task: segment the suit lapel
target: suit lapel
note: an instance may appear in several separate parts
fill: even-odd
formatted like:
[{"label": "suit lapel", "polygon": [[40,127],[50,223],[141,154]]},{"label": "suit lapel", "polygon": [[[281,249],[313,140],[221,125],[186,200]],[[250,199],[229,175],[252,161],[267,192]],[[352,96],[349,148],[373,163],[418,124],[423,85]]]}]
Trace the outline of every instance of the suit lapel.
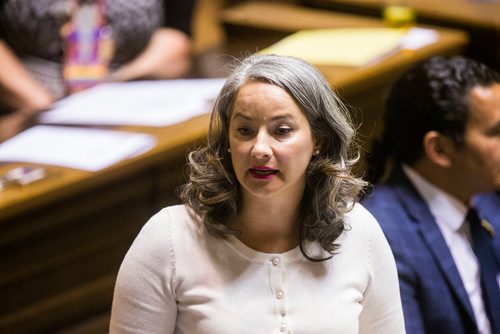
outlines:
[{"label": "suit lapel", "polygon": [[[495,231],[495,237],[491,241],[495,252],[494,254],[497,265],[500,270],[500,192],[498,193],[490,193],[478,195],[473,199],[474,206],[478,209],[481,217],[486,219],[493,227]],[[500,276],[499,278],[499,286],[500,284]]]},{"label": "suit lapel", "polygon": [[456,298],[466,311],[471,320],[475,323],[475,319],[469,299],[449,249],[439,228],[427,205],[410,182],[401,169],[393,175],[397,185],[395,189],[399,199],[407,209],[411,218],[416,225],[419,235],[428,247],[435,261],[446,280],[450,289],[455,295]]}]

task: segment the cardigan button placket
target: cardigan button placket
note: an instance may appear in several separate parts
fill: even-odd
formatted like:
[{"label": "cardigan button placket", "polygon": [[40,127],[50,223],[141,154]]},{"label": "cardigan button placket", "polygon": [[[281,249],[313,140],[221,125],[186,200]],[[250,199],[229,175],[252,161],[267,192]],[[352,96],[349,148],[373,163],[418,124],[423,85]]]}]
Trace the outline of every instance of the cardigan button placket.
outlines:
[{"label": "cardigan button placket", "polygon": [[285,278],[285,268],[282,264],[282,258],[278,256],[274,256],[269,259],[271,263],[270,270],[270,285],[273,292],[275,303],[275,307],[277,326],[277,333],[283,333],[287,332],[288,328],[288,323],[286,307]]}]

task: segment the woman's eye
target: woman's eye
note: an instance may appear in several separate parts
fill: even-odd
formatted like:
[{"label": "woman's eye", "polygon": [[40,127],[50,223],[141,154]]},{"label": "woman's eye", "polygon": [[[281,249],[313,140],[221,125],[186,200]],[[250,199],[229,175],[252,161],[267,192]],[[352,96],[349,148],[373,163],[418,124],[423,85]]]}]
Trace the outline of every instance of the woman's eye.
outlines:
[{"label": "woman's eye", "polygon": [[275,132],[276,135],[280,137],[286,136],[292,132],[292,128],[288,127],[279,127]]},{"label": "woman's eye", "polygon": [[241,127],[237,129],[238,134],[242,136],[248,136],[252,134],[252,130],[248,128],[242,127]]}]

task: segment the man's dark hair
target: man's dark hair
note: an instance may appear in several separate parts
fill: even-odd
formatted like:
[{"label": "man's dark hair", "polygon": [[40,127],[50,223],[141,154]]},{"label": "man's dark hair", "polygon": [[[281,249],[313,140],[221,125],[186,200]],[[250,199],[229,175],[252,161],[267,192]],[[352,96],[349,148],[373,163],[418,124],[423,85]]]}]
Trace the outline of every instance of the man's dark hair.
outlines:
[{"label": "man's dark hair", "polygon": [[469,116],[468,95],[475,86],[483,86],[487,87],[500,82],[500,74],[485,65],[470,59],[459,56],[450,57],[436,56],[420,63],[409,70],[398,79],[392,87],[386,101],[386,108],[384,116],[384,128],[381,138],[374,141],[371,153],[368,157],[368,165],[367,180],[374,185],[384,174],[386,163],[389,157],[397,164],[405,163],[411,166],[422,156],[423,152],[422,144],[424,135],[430,131],[437,131],[451,138],[459,148],[463,143],[465,128]]}]

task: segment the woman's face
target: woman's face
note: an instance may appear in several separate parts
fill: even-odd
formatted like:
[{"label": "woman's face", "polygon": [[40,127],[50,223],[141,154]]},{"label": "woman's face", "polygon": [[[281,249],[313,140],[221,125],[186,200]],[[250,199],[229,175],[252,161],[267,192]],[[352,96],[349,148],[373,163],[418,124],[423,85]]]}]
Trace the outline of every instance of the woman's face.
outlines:
[{"label": "woman's face", "polygon": [[306,176],[306,170],[314,151],[318,149],[307,118],[292,97],[284,90],[274,85],[260,82],[249,81],[240,88],[237,94],[230,120],[229,129],[229,142],[233,167],[237,178],[240,184],[244,198],[250,196],[258,197],[285,196],[301,196],[305,188]]}]

